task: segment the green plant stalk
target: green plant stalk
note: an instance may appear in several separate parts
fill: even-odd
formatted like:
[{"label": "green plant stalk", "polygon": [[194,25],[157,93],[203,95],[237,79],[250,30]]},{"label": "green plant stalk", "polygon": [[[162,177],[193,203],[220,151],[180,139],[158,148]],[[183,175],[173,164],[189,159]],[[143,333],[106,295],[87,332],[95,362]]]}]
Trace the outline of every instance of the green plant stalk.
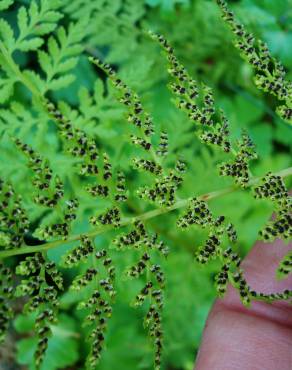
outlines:
[{"label": "green plant stalk", "polygon": [[[80,239],[80,235],[76,235],[72,237],[64,240],[58,240],[37,246],[25,246],[14,249],[2,251],[0,253],[0,259],[2,259],[17,255],[39,252],[39,251],[43,252],[67,243],[75,242]],[[158,208],[134,217],[130,217],[122,219],[119,227],[124,227],[132,224],[137,221],[145,221],[173,211],[182,208],[186,207],[192,198],[193,197],[179,200],[170,207],[164,208]],[[225,195],[241,189],[239,186],[233,185],[225,188],[198,196],[199,201],[200,200],[208,201]],[[116,228],[112,225],[100,227],[86,234],[89,238],[93,238],[99,235],[107,232]],[[292,175],[292,167],[290,167],[273,174],[284,178]],[[253,177],[247,186],[250,187],[258,182],[262,177]]]}]

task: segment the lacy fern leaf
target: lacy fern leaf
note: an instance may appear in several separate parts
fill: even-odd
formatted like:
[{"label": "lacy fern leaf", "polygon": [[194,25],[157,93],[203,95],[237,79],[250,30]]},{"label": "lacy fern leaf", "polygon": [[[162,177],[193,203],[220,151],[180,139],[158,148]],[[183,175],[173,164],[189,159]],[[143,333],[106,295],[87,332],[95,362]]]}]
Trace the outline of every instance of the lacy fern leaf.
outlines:
[{"label": "lacy fern leaf", "polygon": [[[29,334],[35,339],[34,368],[42,369],[49,365],[46,361],[63,310],[68,310],[72,318],[82,322],[77,333],[66,332],[61,335],[88,340],[81,352],[86,352],[86,358],[80,366],[93,370],[102,365],[103,355],[116,315],[124,315],[118,308],[126,301],[136,308],[151,339],[153,366],[156,370],[164,368],[163,348],[167,345],[167,302],[174,287],[170,283],[173,274],[167,271],[169,261],[179,248],[185,248],[195,261],[190,269],[209,266],[218,296],[224,297],[229,283],[236,289],[243,304],[249,306],[255,301],[291,301],[292,291],[288,289],[278,292],[257,292],[248,283],[241,262],[241,236],[244,232],[226,207],[219,208],[211,201],[230,193],[249,194],[256,210],[264,200],[274,206],[274,217],[256,232],[263,241],[292,240],[291,201],[284,179],[292,174],[291,167],[277,172],[261,170],[262,176],[253,176],[253,166],[259,159],[254,143],[245,129],[234,134],[229,116],[218,106],[213,89],[193,77],[179,60],[173,48],[164,36],[151,32],[149,36],[161,46],[167,59],[170,82],[168,86],[174,102],[179,124],[173,128],[171,120],[162,123],[143,94],[139,95],[117,65],[108,65],[107,60],[116,61],[114,50],[107,50],[101,35],[105,35],[121,48],[141,31],[132,34],[130,26],[144,18],[145,8],[133,0],[92,2],[83,0],[78,1],[39,0],[17,8],[16,25],[5,19],[0,19],[0,104],[1,143],[8,162],[0,165],[6,168],[0,181],[0,340],[4,341],[6,332],[11,333],[10,323],[20,312],[32,321],[33,333]],[[255,51],[253,38],[236,22],[223,1],[218,1],[226,19],[239,38],[238,45],[256,68],[257,85],[265,90],[267,81],[273,85],[268,87],[285,105],[276,110],[284,118],[289,118],[289,83],[285,82],[282,68],[269,54],[261,42]],[[291,274],[291,251],[278,263],[277,276],[282,279]],[[183,286],[179,285],[179,299],[183,300],[183,290],[190,274],[185,266],[181,269]],[[17,53],[24,57],[32,55],[36,62],[32,69],[25,63],[18,63]],[[89,87],[77,76],[83,62],[89,75]],[[205,192],[198,191],[196,186],[204,172],[208,181],[200,186]],[[0,1],[0,10],[7,10],[14,1]],[[75,84],[83,85],[66,95],[61,93]],[[211,176],[215,178],[222,188],[211,188]],[[119,21],[111,36],[108,31],[118,16]],[[119,60],[126,60],[131,53],[130,47]],[[208,179],[207,167],[214,165],[214,170]],[[76,98],[78,103],[71,104],[71,94]],[[252,212],[247,207],[243,218]],[[195,270],[196,278],[204,273]],[[234,215],[239,211],[232,203]],[[99,34],[95,21],[99,27],[104,26]],[[92,45],[101,47],[92,51]]]}]

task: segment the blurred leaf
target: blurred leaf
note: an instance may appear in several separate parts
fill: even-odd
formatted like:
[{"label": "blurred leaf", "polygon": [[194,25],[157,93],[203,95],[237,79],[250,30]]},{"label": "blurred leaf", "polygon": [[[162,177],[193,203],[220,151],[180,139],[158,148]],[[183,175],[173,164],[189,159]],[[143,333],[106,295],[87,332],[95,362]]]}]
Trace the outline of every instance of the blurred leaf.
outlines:
[{"label": "blurred leaf", "polygon": [[[47,352],[43,363],[40,370],[55,370],[72,365],[79,359],[77,338],[80,336],[75,331],[76,326],[74,321],[66,315],[61,315],[60,320],[57,326],[53,327],[53,336],[49,339]],[[17,359],[20,364],[27,365],[30,370],[35,370],[32,360],[34,352],[36,348],[37,338],[32,337],[19,340],[17,347]],[[19,321],[17,325],[24,329],[25,325],[23,321]]]},{"label": "blurred leaf", "polygon": [[17,332],[22,333],[28,332],[32,330],[34,326],[34,322],[36,317],[36,314],[32,314],[24,315],[20,314],[22,315],[18,315],[14,321],[14,326]]},{"label": "blurred leaf", "polygon": [[292,31],[290,32],[274,31],[268,31],[264,33],[264,35],[265,39],[268,44],[270,49],[272,53],[282,60],[283,63],[291,65],[292,63],[292,55],[290,49],[292,42]]},{"label": "blurred leaf", "polygon": [[9,6],[13,4],[14,0],[1,0],[0,3],[0,11],[2,11],[8,8],[9,8]]}]

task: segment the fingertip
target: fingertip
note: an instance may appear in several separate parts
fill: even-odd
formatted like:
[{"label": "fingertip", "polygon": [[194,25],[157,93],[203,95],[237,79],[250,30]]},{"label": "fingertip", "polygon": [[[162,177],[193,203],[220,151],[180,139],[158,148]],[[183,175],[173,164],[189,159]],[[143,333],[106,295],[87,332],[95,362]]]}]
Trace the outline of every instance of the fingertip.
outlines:
[{"label": "fingertip", "polygon": [[[240,300],[238,292],[229,284],[225,297],[221,299],[217,299],[208,318],[204,332],[201,347],[197,359],[195,370],[215,370],[238,369],[253,370],[258,369],[273,370],[277,368],[290,370],[292,365],[289,350],[292,345],[292,324],[291,305],[286,302],[267,303],[263,302],[252,302],[251,308],[244,307]],[[291,249],[292,244],[284,244],[281,240],[277,240],[273,243],[257,242],[242,263],[242,268],[248,284],[252,290],[265,293],[273,293],[282,291],[286,289],[292,289],[292,275],[283,280],[277,280],[275,274],[280,261]]]}]

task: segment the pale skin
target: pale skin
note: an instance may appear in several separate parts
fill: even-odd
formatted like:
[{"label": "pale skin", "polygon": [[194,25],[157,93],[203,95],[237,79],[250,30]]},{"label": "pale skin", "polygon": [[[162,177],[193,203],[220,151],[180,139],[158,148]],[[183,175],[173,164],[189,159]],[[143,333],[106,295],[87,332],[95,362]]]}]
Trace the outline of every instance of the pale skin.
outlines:
[{"label": "pale skin", "polygon": [[[287,302],[277,302],[270,304],[262,302],[253,302],[250,308],[245,308],[241,303],[237,293],[233,287],[228,287],[227,293],[225,297],[216,301],[210,313],[204,330],[202,342],[196,362],[195,370],[292,370],[292,304]],[[280,260],[292,246],[292,242],[288,245],[279,240],[272,243],[265,243],[257,242],[256,244],[242,263],[246,278],[251,289],[265,293],[278,292],[288,289],[292,289],[292,275],[281,281],[275,280],[275,271]]]}]

